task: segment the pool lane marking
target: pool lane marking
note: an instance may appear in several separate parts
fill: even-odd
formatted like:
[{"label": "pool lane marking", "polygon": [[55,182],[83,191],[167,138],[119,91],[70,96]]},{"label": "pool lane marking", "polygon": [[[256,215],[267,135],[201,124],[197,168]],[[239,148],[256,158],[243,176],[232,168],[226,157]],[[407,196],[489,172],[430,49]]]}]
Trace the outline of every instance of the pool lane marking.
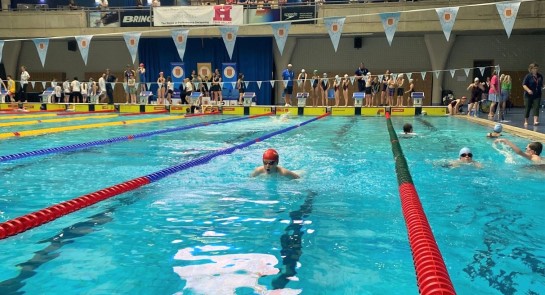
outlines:
[{"label": "pool lane marking", "polygon": [[431,290],[438,293],[448,295],[455,295],[456,293],[446,267],[445,263],[433,234],[412,179],[406,159],[404,155],[395,130],[391,120],[389,110],[385,115],[388,130],[390,137],[392,151],[395,163],[395,171],[398,181],[402,210],[407,230],[417,281],[417,285],[419,289],[419,293],[424,295],[429,294]]},{"label": "pool lane marking", "polygon": [[8,122],[0,123],[0,127],[18,126],[25,125],[31,125],[45,123],[52,123],[65,122],[82,120],[95,119],[101,119],[119,117],[119,115],[117,114],[111,114],[107,115],[85,116],[65,118],[50,119],[40,120],[24,121],[20,121]]},{"label": "pool lane marking", "polygon": [[109,144],[126,141],[167,133],[191,129],[210,125],[214,125],[250,119],[271,115],[274,113],[269,113],[267,114],[257,115],[221,120],[217,120],[209,122],[205,122],[184,126],[151,131],[106,139],[74,144],[52,148],[48,148],[37,150],[13,154],[0,156],[0,162],[5,162],[25,158],[37,156],[67,152],[89,148]]},{"label": "pool lane marking", "polygon": [[55,117],[58,115],[49,113],[47,114],[42,114],[36,115],[32,114],[28,115],[24,114],[18,115],[0,115],[0,120],[19,119],[39,118],[48,117]]},{"label": "pool lane marking", "polygon": [[54,133],[84,129],[99,128],[113,126],[125,125],[146,123],[162,121],[180,120],[185,118],[188,116],[174,116],[172,117],[141,119],[125,121],[110,122],[81,125],[48,128],[32,130],[11,132],[5,133],[0,133],[0,139],[8,138],[13,137],[34,136],[38,135]]},{"label": "pool lane marking", "polygon": [[192,160],[140,177],[106,188],[79,197],[71,200],[62,202],[46,208],[0,223],[0,240],[20,233],[49,222],[65,215],[76,211],[112,197],[138,188],[160,180],[168,176],[193,167],[206,164],[211,160],[222,155],[228,155],[239,149],[242,149],[277,135],[293,130],[330,115],[330,112],[295,125],[264,135],[260,137],[232,147],[220,150]]}]

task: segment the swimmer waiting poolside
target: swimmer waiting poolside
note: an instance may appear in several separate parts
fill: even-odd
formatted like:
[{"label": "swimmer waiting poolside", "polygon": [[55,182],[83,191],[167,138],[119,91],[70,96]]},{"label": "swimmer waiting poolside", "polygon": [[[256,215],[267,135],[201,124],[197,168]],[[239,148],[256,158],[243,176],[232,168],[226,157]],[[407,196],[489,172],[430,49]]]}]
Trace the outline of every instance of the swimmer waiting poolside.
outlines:
[{"label": "swimmer waiting poolside", "polygon": [[263,165],[255,169],[251,175],[253,177],[263,174],[269,174],[267,175],[277,174],[288,177],[292,179],[297,179],[301,177],[293,172],[289,170],[282,167],[278,166],[279,162],[279,155],[277,151],[273,149],[269,149],[264,152],[263,157]]}]

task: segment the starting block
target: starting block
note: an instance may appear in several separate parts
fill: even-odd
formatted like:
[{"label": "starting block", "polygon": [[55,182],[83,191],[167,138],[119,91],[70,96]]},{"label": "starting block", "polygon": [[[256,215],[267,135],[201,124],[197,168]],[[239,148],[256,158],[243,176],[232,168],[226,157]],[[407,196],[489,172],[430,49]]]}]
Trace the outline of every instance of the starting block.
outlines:
[{"label": "starting block", "polygon": [[422,106],[422,102],[424,98],[424,92],[413,92],[411,93],[411,97],[413,100],[413,106],[418,106],[418,107]]},{"label": "starting block", "polygon": [[353,93],[354,105],[356,107],[361,107],[362,105],[363,100],[365,96],[365,93],[363,92],[355,92]]},{"label": "starting block", "polygon": [[139,104],[148,104],[149,102],[149,97],[153,96],[153,93],[150,91],[142,91],[139,95]]},{"label": "starting block", "polygon": [[202,96],[203,96],[201,92],[194,92],[196,91],[192,92],[190,96],[189,95],[189,100],[191,105],[200,105]]},{"label": "starting block", "polygon": [[42,99],[42,103],[51,103],[51,96],[55,95],[54,94],[54,89],[53,87],[49,87],[41,94],[40,95]]},{"label": "starting block", "polygon": [[244,92],[243,96],[243,106],[251,106],[253,101],[253,99],[256,95],[255,96],[255,92]]},{"label": "starting block", "polygon": [[306,105],[306,101],[309,96],[309,93],[307,92],[298,92],[296,95],[296,97],[298,101],[298,107],[305,107]]},{"label": "starting block", "polygon": [[7,95],[7,90],[6,92],[3,88],[1,91],[0,89],[0,101],[1,103],[5,103],[5,98]]}]

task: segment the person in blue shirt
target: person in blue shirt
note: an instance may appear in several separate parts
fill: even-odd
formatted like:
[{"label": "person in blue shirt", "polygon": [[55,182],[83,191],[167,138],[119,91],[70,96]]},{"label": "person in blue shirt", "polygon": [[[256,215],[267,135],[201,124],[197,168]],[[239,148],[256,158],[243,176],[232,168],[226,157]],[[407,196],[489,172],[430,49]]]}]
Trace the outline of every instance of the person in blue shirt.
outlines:
[{"label": "person in blue shirt", "polygon": [[355,73],[355,77],[357,81],[358,87],[358,92],[364,92],[365,88],[365,82],[366,82],[364,78],[368,73],[370,71],[366,68],[365,67],[363,62],[361,62],[359,67],[356,69]]},{"label": "person in blue shirt", "polygon": [[285,106],[291,106],[291,96],[293,92],[293,87],[294,73],[292,70],[292,64],[288,64],[287,69],[285,69],[282,73],[282,77],[283,81],[287,81],[286,88],[284,89],[285,101]]}]

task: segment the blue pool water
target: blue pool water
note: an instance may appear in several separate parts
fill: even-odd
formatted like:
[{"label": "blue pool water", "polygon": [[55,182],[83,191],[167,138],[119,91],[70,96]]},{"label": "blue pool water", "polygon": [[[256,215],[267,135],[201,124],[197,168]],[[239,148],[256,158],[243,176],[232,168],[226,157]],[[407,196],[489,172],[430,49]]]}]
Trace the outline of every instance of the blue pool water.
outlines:
[{"label": "blue pool water", "polygon": [[[143,187],[112,198],[0,242],[3,257],[0,266],[0,294],[215,294],[419,294],[400,203],[389,137],[384,117],[328,117],[214,159],[208,163],[185,170]],[[405,122],[411,122],[418,136],[399,139],[416,187],[455,288],[458,294],[541,294],[545,288],[545,258],[541,188],[545,173],[529,166],[523,159],[484,138],[487,129],[455,118],[394,118],[392,123],[399,131]],[[5,221],[36,210],[170,167],[308,120],[311,117],[291,117],[286,123],[270,116],[168,133],[81,150],[0,163],[3,175],[0,191],[0,220]],[[1,155],[128,135],[232,117],[211,116],[171,121],[101,128],[3,140]],[[250,178],[249,174],[260,163],[262,151],[272,147],[280,152],[280,164],[301,174],[301,180],[291,180],[265,177]],[[449,168],[445,163],[456,158],[461,146],[469,146],[482,168],[469,167]],[[505,134],[522,148],[528,140]]]}]

